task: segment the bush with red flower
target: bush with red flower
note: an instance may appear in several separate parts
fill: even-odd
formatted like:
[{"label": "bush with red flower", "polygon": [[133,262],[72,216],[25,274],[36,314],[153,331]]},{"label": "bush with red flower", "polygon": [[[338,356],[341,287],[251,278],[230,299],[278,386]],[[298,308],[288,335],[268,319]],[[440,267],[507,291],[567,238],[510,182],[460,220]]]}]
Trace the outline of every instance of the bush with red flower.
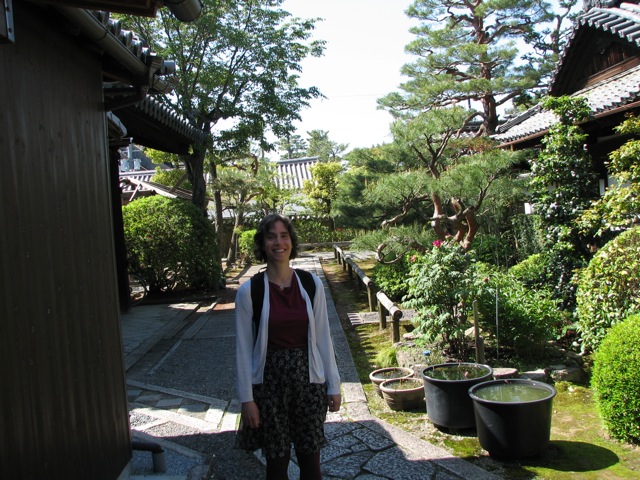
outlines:
[{"label": "bush with red flower", "polygon": [[417,314],[414,320],[416,331],[428,341],[442,340],[449,349],[449,353],[463,359],[468,351],[464,334],[469,325],[468,319],[471,311],[475,287],[473,266],[475,259],[473,252],[467,252],[454,242],[435,240],[431,249],[422,255],[413,255],[407,280],[408,292],[402,305],[416,310]]}]

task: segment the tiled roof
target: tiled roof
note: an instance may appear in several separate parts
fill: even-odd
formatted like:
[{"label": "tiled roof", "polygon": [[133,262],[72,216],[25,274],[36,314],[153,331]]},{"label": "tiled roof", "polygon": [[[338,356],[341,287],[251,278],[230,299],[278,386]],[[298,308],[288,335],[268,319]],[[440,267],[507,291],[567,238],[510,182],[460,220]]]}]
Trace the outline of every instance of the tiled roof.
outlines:
[{"label": "tiled roof", "polygon": [[593,8],[578,17],[572,33],[568,39],[565,48],[556,68],[553,79],[551,83],[553,85],[558,79],[570,57],[570,53],[574,44],[580,39],[580,33],[593,29],[608,33],[628,42],[633,45],[640,48],[640,6],[632,3],[621,3],[619,7],[607,8]]},{"label": "tiled roof", "polygon": [[[169,140],[168,135],[170,131],[174,141],[181,140],[182,144],[187,145],[195,143],[206,143],[205,134],[200,130],[192,126],[185,118],[169,107],[161,103],[152,96],[148,95],[139,103],[130,106],[124,109],[115,110],[115,115],[124,121],[130,134],[134,136],[136,142],[161,150],[162,143]],[[149,119],[154,120],[151,126]],[[140,121],[145,117],[148,121]],[[172,151],[165,146],[166,151]]]},{"label": "tiled roof", "polygon": [[[585,97],[594,115],[606,112],[636,101],[640,99],[640,66],[636,66],[622,73],[589,87],[574,93],[570,97]],[[500,126],[497,133],[491,137],[502,143],[506,143],[545,131],[556,121],[556,116],[552,112],[543,110],[538,104],[517,117],[508,121]]]},{"label": "tiled roof", "polygon": [[152,175],[147,174],[150,172],[137,172],[137,174],[120,174],[120,186],[123,196],[128,201],[132,201],[135,197],[147,196],[155,194],[171,198],[180,198],[186,200],[191,200],[192,194],[190,191],[183,188],[173,188],[157,183],[149,181]]},{"label": "tiled roof", "polygon": [[[576,52],[574,47],[595,29],[618,37],[640,49],[640,5],[629,3],[621,3],[619,7],[607,8],[593,8],[579,16],[574,29],[556,69],[552,82],[551,92],[555,95],[563,93],[557,85],[574,74],[572,65],[581,60],[581,52]],[[603,114],[640,100],[640,66],[637,66],[581,90],[571,93],[571,97],[585,97],[594,115]],[[492,137],[503,144],[542,134],[556,121],[556,116],[537,105],[518,116],[509,120],[500,126]]]},{"label": "tiled roof", "polygon": [[[103,70],[111,72],[106,76],[104,86],[106,109],[112,110],[109,121],[120,123],[109,132],[115,133],[123,127],[127,135],[133,137],[136,143],[172,153],[188,153],[191,145],[195,143],[205,143],[206,137],[202,131],[192,126],[188,120],[179,114],[172,108],[155,99],[153,95],[161,95],[171,92],[170,84],[161,77],[175,72],[175,62],[166,60],[148,48],[134,32],[122,28],[122,24],[119,20],[111,18],[109,12],[89,10],[61,6],[57,8],[67,19],[78,27],[78,33],[87,41],[94,43],[100,47],[104,57]],[[129,76],[121,73],[125,71],[129,72]],[[198,0],[190,2],[196,4]],[[114,82],[111,78],[118,78]]]},{"label": "tiled roof", "polygon": [[280,160],[276,162],[277,166],[277,180],[278,184],[281,188],[296,189],[301,189],[305,180],[309,180],[312,178],[310,168],[319,161],[319,157],[304,157],[306,158],[301,158],[285,160]]}]

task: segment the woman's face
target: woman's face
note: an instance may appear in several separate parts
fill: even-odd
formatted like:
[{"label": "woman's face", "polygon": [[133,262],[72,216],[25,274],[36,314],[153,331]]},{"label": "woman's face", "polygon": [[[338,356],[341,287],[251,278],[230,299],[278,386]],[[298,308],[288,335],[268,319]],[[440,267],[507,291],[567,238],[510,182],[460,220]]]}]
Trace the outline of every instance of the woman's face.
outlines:
[{"label": "woman's face", "polygon": [[292,244],[290,235],[284,223],[280,221],[276,221],[269,230],[265,236],[264,247],[265,253],[267,258],[267,262],[288,262],[291,254]]}]

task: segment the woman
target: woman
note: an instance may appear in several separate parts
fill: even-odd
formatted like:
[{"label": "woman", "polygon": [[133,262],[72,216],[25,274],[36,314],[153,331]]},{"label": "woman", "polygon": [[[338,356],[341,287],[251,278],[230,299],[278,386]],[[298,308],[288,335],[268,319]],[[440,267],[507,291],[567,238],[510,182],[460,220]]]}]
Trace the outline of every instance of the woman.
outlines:
[{"label": "woman", "polygon": [[[267,480],[286,479],[292,442],[294,446],[302,480],[321,479],[320,464],[320,450],[326,443],[323,427],[327,411],[338,412],[341,403],[340,382],[330,334],[325,294],[321,280],[314,274],[315,291],[312,300],[300,280],[300,276],[288,263],[297,256],[298,239],[290,220],[285,216],[272,214],[261,220],[254,238],[254,254],[259,261],[266,261],[267,266],[264,275],[254,277],[239,288],[236,298],[237,387],[241,408],[242,422],[260,434],[262,450],[267,462],[266,475]],[[254,324],[251,285],[255,280],[264,282],[261,316]],[[247,449],[257,449],[255,446],[239,445]]]}]

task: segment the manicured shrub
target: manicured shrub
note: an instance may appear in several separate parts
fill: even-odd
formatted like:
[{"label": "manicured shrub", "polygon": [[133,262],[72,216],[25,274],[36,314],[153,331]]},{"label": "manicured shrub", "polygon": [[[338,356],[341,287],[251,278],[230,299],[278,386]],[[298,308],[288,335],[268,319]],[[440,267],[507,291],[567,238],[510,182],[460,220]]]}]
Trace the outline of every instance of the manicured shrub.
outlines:
[{"label": "manicured shrub", "polygon": [[640,374],[640,315],[636,314],[613,326],[605,336],[594,355],[594,360],[591,383],[594,390],[597,408],[610,435],[619,440],[636,444],[640,443]]},{"label": "manicured shrub", "polygon": [[583,351],[594,351],[612,326],[628,316],[640,311],[640,227],[636,227],[622,233],[599,250],[586,267],[579,272],[576,300],[577,304],[578,328],[581,338]]},{"label": "manicured shrub", "polygon": [[311,218],[299,219],[301,218],[292,218],[293,223],[300,242],[301,243],[330,242],[331,241],[331,229],[327,221],[323,222],[317,219]]},{"label": "manicured shrub", "polygon": [[252,229],[241,232],[238,238],[238,248],[241,259],[246,263],[255,263],[256,259],[254,253],[253,254],[254,239],[257,229]]},{"label": "manicured shrub", "polygon": [[215,288],[220,285],[221,273],[215,232],[212,225],[197,207],[187,201],[159,196],[153,196],[133,201],[123,208],[124,229],[129,268],[139,272],[148,283],[151,291],[156,291],[168,287],[199,289]]},{"label": "manicured shrub", "polygon": [[346,241],[352,240],[357,233],[355,229],[338,227],[331,229],[331,219],[327,218],[301,218],[291,217],[301,244],[308,243],[324,243]]}]

